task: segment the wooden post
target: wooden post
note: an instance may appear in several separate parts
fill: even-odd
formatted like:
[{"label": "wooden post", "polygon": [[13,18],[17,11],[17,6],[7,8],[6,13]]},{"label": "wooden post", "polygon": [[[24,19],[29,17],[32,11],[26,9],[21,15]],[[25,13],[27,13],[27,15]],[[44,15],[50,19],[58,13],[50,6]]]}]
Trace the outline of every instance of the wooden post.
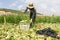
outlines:
[{"label": "wooden post", "polygon": [[6,12],[4,12],[4,26],[6,23]]}]

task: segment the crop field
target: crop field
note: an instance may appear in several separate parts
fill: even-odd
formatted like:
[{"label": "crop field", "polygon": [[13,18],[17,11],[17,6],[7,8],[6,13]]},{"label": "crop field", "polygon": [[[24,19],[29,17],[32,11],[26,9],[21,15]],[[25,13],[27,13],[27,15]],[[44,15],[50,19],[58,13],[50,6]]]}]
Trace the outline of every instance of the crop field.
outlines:
[{"label": "crop field", "polygon": [[[37,29],[38,30],[41,30],[45,28],[49,27],[54,30],[60,35],[60,17],[58,16],[57,18],[56,16],[48,17],[44,16],[46,17],[42,16],[40,16],[36,17],[36,23],[33,24],[33,28],[31,28],[28,30],[21,30],[19,24],[20,26],[19,22],[20,24],[20,21],[25,20],[29,20],[29,17],[22,15],[23,16],[19,15],[9,15],[5,16],[6,21],[5,19],[6,23],[4,25],[4,15],[1,15],[0,18],[0,40],[40,40],[40,36],[41,36],[43,35],[40,35],[36,34]],[[50,40],[58,40],[58,39],[50,37],[51,36],[46,37],[44,34],[43,36],[47,38],[45,39]],[[60,39],[59,38],[59,40],[60,40]]]},{"label": "crop field", "polygon": [[[37,24],[32,28],[28,30],[20,30],[20,29],[19,25],[15,24],[9,24],[9,23],[5,25],[1,24],[0,25],[0,40],[22,40],[20,39],[25,40],[30,40],[29,36],[28,36],[29,34],[32,38],[30,39],[35,40],[39,40],[39,36],[40,35],[36,34],[36,30],[41,30],[41,29],[49,27],[56,31],[58,33],[60,33],[60,25],[58,24],[53,24],[49,23],[51,24],[45,23],[46,24],[42,23],[39,23]],[[51,39],[47,39],[50,40],[58,40],[58,39],[50,37],[46,37]]]}]

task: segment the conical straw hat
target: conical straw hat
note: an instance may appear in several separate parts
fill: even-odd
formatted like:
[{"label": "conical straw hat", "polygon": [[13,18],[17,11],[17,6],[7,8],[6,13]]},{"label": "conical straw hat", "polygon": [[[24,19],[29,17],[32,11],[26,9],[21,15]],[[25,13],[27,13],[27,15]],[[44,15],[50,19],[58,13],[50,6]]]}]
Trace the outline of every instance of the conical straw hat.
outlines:
[{"label": "conical straw hat", "polygon": [[28,5],[29,8],[34,8],[33,3],[30,2]]}]

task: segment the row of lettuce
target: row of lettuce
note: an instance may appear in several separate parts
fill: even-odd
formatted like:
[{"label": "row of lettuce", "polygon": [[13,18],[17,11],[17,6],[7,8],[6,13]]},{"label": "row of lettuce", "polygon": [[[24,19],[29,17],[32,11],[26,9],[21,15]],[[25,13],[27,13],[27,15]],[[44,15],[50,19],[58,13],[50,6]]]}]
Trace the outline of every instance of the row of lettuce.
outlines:
[{"label": "row of lettuce", "polygon": [[[4,16],[7,23],[18,23],[23,20],[29,20],[29,16],[27,15],[0,15],[0,23],[4,23]],[[60,23],[60,16],[37,16],[36,19],[36,23],[40,23],[38,22],[43,23]]]}]

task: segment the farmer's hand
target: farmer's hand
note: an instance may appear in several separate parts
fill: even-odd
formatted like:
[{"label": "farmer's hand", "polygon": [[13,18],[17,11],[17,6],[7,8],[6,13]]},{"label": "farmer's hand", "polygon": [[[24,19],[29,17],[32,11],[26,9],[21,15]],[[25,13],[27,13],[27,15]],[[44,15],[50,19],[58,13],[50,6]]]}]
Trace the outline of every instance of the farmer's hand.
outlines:
[{"label": "farmer's hand", "polygon": [[22,11],[22,13],[25,13],[25,11]]},{"label": "farmer's hand", "polygon": [[32,19],[31,18],[30,23],[32,23]]}]

